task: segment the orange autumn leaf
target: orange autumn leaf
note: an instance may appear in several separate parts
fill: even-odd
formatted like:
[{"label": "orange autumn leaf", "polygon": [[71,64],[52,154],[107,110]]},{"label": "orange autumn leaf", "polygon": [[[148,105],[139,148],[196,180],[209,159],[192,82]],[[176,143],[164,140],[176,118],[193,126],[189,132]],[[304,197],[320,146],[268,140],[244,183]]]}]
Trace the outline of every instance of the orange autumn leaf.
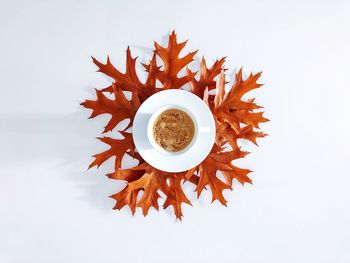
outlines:
[{"label": "orange autumn leaf", "polygon": [[255,132],[252,126],[246,126],[240,129],[238,133],[233,129],[231,127],[228,123],[224,123],[216,122],[216,144],[222,146],[226,143],[228,143],[233,149],[238,148],[239,148],[237,141],[239,139],[244,139],[250,141],[256,145],[257,145],[257,138],[262,138],[268,135],[262,132],[256,131]]},{"label": "orange autumn leaf", "polygon": [[227,94],[225,91],[225,75],[223,71],[220,74],[216,82],[216,95],[210,100],[207,93],[205,93],[207,103],[213,113],[216,124],[217,131],[216,136],[216,144],[221,146],[225,143],[229,143],[232,148],[238,148],[237,141],[239,138],[248,140],[256,144],[256,139],[266,136],[265,133],[254,131],[254,128],[259,128],[259,124],[269,120],[263,117],[263,112],[260,112],[261,107],[254,102],[254,99],[243,100],[242,96],[253,89],[259,88],[263,85],[256,82],[262,74],[260,73],[255,75],[251,74],[246,80],[243,80],[241,68],[236,75],[235,81],[231,89]]},{"label": "orange autumn leaf", "polygon": [[193,77],[195,74],[191,72],[187,72],[187,75],[182,77],[178,77],[179,72],[184,68],[191,62],[193,61],[193,58],[197,51],[191,52],[179,59],[179,55],[181,51],[186,45],[187,41],[177,43],[177,38],[174,30],[169,37],[168,47],[163,47],[156,42],[154,43],[155,47],[155,53],[160,57],[164,64],[164,69],[160,70],[158,78],[163,85],[164,89],[172,88],[176,89],[181,87],[188,82],[188,79]]},{"label": "orange autumn leaf", "polygon": [[[164,207],[165,209],[170,206],[173,206],[174,212],[177,218],[181,220],[182,216],[183,216],[181,207],[182,203],[185,203],[191,205],[190,201],[186,196],[182,188],[182,184],[185,179],[184,177],[184,173],[180,173],[182,174],[174,174],[169,176],[168,178],[169,182],[169,186],[171,190],[171,194],[168,195],[164,203]],[[193,183],[194,176],[193,178],[192,176],[191,181]]]},{"label": "orange autumn leaf", "polygon": [[[137,57],[133,58],[129,46],[126,51],[126,67],[124,73],[115,68],[108,57],[105,65],[93,58],[93,62],[98,67],[98,71],[112,78],[112,84],[106,88],[96,91],[96,100],[85,100],[81,105],[92,110],[90,119],[105,113],[111,116],[103,132],[111,132],[119,122],[125,119],[130,119],[129,125],[121,132],[123,139],[115,139],[108,137],[97,138],[110,147],[106,150],[96,155],[89,167],[99,166],[109,159],[114,157],[114,169],[106,175],[111,179],[127,182],[125,188],[119,192],[111,196],[116,202],[114,209],[120,209],[128,205],[134,215],[138,206],[144,215],[148,214],[151,207],[159,210],[159,203],[162,198],[161,192],[165,197],[163,205],[164,209],[172,206],[175,216],[181,220],[182,216],[182,204],[191,204],[183,189],[183,183],[195,184],[198,197],[206,189],[212,192],[212,201],[218,200],[221,204],[226,205],[226,200],[223,194],[224,190],[231,190],[233,179],[243,184],[252,182],[248,175],[251,171],[247,169],[240,168],[233,164],[234,160],[245,157],[247,153],[241,150],[239,139],[248,140],[257,145],[257,139],[267,135],[260,130],[260,124],[267,121],[254,99],[244,99],[245,95],[250,91],[261,87],[258,81],[262,73],[251,74],[244,80],[242,69],[237,72],[233,84],[227,93],[225,89],[227,83],[225,79],[225,57],[215,61],[212,66],[208,67],[206,60],[202,58],[199,72],[191,71],[191,64],[197,51],[189,52],[179,57],[188,41],[178,42],[174,30],[169,36],[167,45],[163,46],[154,41],[155,50],[148,63],[141,63],[147,76],[145,82],[141,81],[136,72]],[[146,163],[137,152],[131,134],[124,131],[132,125],[133,119],[142,102],[157,92],[167,89],[180,89],[189,84],[192,93],[203,99],[208,105],[213,115],[216,126],[216,139],[211,152],[201,164],[187,171],[179,173],[171,173],[158,170]],[[126,154],[138,160],[139,164],[135,167],[127,169],[122,169],[122,159]],[[131,99],[126,99],[125,92],[131,92]],[[227,143],[232,149],[223,150]],[[224,180],[219,179],[218,173],[222,173]],[[208,92],[215,90],[215,96]],[[111,93],[112,99],[105,95]],[[156,87],[157,82],[162,84]]]},{"label": "orange autumn leaf", "polygon": [[[195,94],[201,98],[203,98],[204,93],[205,89],[211,90],[215,88],[216,83],[214,79],[223,69],[223,65],[225,61],[225,57],[215,61],[211,68],[207,67],[206,61],[203,57],[200,63],[200,72],[199,81],[194,78],[189,78],[189,82],[191,87],[191,92]],[[189,75],[191,72],[188,68],[187,71]]]},{"label": "orange autumn leaf", "polygon": [[[159,195],[158,190],[162,192],[167,195],[170,190],[168,186],[164,177],[161,172],[145,163],[132,169],[135,170],[143,170],[146,172],[138,179],[128,183],[126,187],[120,192],[112,196],[117,202],[115,208],[119,209],[125,205],[129,205],[133,212],[133,207],[141,207],[144,215],[147,215],[149,208],[153,207],[158,210],[159,207],[158,202]],[[141,189],[143,192],[140,200],[132,200],[132,197],[137,194]],[[125,200],[135,201],[131,203]]]},{"label": "orange autumn leaf", "polygon": [[[113,66],[108,56],[106,64],[103,64],[93,57],[92,56],[93,62],[99,67],[98,72],[101,72],[114,79],[114,85],[118,87],[123,90],[128,91],[134,92],[141,91],[143,87],[143,85],[140,81],[137,75],[135,66],[137,58],[132,58],[130,49],[128,46],[126,53],[126,72],[122,73]],[[102,91],[112,92],[112,86],[110,86]]]},{"label": "orange autumn leaf", "polygon": [[125,137],[122,139],[114,139],[109,137],[105,137],[99,138],[98,139],[106,144],[108,144],[110,148],[107,150],[101,153],[94,155],[95,160],[90,164],[89,168],[91,168],[95,166],[99,167],[102,164],[109,159],[113,157],[115,158],[115,169],[117,170],[121,168],[121,164],[123,156],[127,153],[131,156],[134,157],[135,153],[135,147],[132,138],[132,133],[122,132],[120,133]]},{"label": "orange autumn leaf", "polygon": [[[220,147],[214,147],[212,151],[202,163],[190,170],[186,173],[185,178],[191,177],[195,172],[199,172],[199,181],[196,189],[198,197],[199,197],[205,187],[208,185],[212,193],[212,201],[218,200],[222,205],[226,205],[226,201],[223,195],[223,190],[232,188],[232,182],[234,178],[242,184],[247,183],[251,183],[251,179],[246,175],[252,171],[245,169],[238,168],[231,163],[237,159],[242,158],[249,153],[241,151],[238,149],[226,152],[218,152]],[[220,180],[217,176],[217,172],[221,171],[225,178],[224,182]]]},{"label": "orange autumn leaf", "polygon": [[154,53],[152,58],[149,62],[149,64],[145,64],[143,63],[142,65],[147,73],[147,79],[144,85],[144,90],[143,88],[142,93],[138,92],[140,99],[142,102],[150,96],[159,91],[163,89],[156,88],[156,85],[157,77],[160,73],[160,70],[161,66],[157,66],[156,57],[156,53]]},{"label": "orange autumn leaf", "polygon": [[[256,75],[250,74],[246,80],[243,80],[242,73],[242,68],[236,75],[235,81],[231,89],[220,101],[221,102],[214,105],[215,116],[220,119],[229,123],[232,127],[234,129],[238,127],[240,123],[251,125],[256,128],[259,128],[259,123],[268,121],[269,120],[263,117],[263,112],[255,112],[253,111],[262,108],[253,102],[255,100],[250,100],[246,101],[242,100],[242,96],[251,90],[258,88],[262,86],[262,84],[258,84],[257,81],[261,75],[261,73],[257,73]],[[223,96],[225,81],[225,76],[222,71],[218,81],[217,92],[216,97]]]},{"label": "orange autumn leaf", "polygon": [[110,99],[105,96],[102,91],[96,90],[97,100],[87,100],[80,105],[93,110],[90,118],[92,118],[102,114],[107,114],[111,115],[111,118],[105,127],[103,133],[113,130],[118,123],[125,119],[129,118],[130,120],[129,126],[124,129],[126,129],[130,127],[137,110],[140,106],[140,102],[137,96],[132,96],[131,101],[127,100],[122,90],[118,87],[112,86],[114,99]]},{"label": "orange autumn leaf", "polygon": [[[181,219],[182,215],[181,204],[184,203],[190,204],[190,202],[185,195],[181,186],[181,181],[184,180],[183,173],[167,173],[154,168],[146,163],[143,163],[133,168],[126,170],[121,170],[116,174],[111,174],[110,178],[122,180],[126,180],[128,182],[126,187],[118,193],[110,196],[117,201],[114,209],[120,209],[126,205],[128,205],[134,214],[136,207],[141,207],[144,215],[147,215],[150,207],[154,207],[157,211],[159,209],[158,200],[161,197],[158,192],[159,191],[163,192],[167,197],[164,204],[164,209],[169,206],[173,206],[176,217]],[[137,195],[142,190],[142,194],[140,200],[137,200]],[[165,181],[169,179],[169,184]],[[129,179],[133,178],[133,180]]]}]

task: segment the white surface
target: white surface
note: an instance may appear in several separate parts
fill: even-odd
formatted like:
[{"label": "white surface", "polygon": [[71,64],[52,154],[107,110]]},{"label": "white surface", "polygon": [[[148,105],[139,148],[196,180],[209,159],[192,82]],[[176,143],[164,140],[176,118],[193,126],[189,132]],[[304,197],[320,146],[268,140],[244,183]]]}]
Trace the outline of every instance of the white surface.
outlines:
[{"label": "white surface", "polygon": [[[191,169],[202,162],[212,149],[215,139],[215,124],[211,112],[205,102],[195,95],[187,91],[177,90],[165,90],[155,94],[144,101],[136,113],[133,124],[133,136],[135,145],[142,158],[154,167],[163,171],[174,172],[180,172]],[[153,123],[157,116],[152,115],[155,113],[158,115],[157,111],[163,111],[170,108],[176,108],[186,111],[194,121],[195,125],[195,134],[192,143],[182,151],[175,153],[169,153],[156,144],[154,139],[152,143],[149,138],[153,131]],[[154,148],[153,143],[161,149]],[[168,106],[169,108],[163,108]]]},{"label": "white surface", "polygon": [[[0,263],[26,263],[77,262],[92,263],[139,262],[230,262],[248,263],[313,262],[350,263],[350,202],[349,121],[350,1],[340,1],[151,1],[2,1],[0,10],[0,119]],[[234,192],[224,192],[229,201],[227,209],[216,203],[210,204],[211,197],[207,192],[191,206],[183,206],[185,216],[182,223],[176,222],[170,210],[156,212],[152,210],[145,219],[138,210],[134,218],[127,209],[120,212],[112,211],[113,200],[106,197],[121,188],[123,184],[107,179],[103,174],[109,170],[111,162],[99,170],[85,171],[91,155],[107,148],[94,138],[102,131],[106,117],[87,122],[89,112],[80,108],[78,103],[87,98],[93,98],[93,87],[103,88],[109,83],[108,79],[96,72],[90,54],[102,60],[109,54],[118,68],[123,68],[127,44],[142,62],[148,60],[153,40],[161,42],[172,29],[176,29],[180,40],[189,39],[189,50],[200,49],[199,56],[204,55],[210,63],[217,57],[227,56],[227,65],[232,71],[243,65],[246,72],[263,70],[264,87],[255,93],[258,103],[265,106],[267,117],[273,121],[261,127],[271,135],[260,141],[259,149],[248,144],[246,149],[253,153],[239,164],[255,171],[251,175],[255,185],[242,187],[236,184]],[[191,193],[189,197],[194,200],[195,194]]]}]

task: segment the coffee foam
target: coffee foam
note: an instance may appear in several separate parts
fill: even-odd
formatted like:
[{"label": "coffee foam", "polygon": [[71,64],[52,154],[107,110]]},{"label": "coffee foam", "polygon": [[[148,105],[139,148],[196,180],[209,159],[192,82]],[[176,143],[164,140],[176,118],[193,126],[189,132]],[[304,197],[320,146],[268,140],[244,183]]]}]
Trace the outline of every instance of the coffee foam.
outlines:
[{"label": "coffee foam", "polygon": [[195,131],[195,126],[193,121],[191,117],[185,112],[181,110],[177,109],[168,109],[159,114],[153,125],[153,137],[157,144],[167,151],[173,152],[177,152],[182,150],[186,148],[192,141],[194,137]]}]

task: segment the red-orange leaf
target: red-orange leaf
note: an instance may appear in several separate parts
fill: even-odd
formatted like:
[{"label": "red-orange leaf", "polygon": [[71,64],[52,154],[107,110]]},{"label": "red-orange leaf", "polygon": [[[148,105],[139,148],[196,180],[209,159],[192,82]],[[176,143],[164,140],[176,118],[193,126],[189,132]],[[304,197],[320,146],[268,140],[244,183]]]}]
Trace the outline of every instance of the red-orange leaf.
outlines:
[{"label": "red-orange leaf", "polygon": [[196,189],[198,196],[200,195],[205,186],[209,185],[210,189],[212,193],[212,202],[216,200],[219,200],[221,204],[226,206],[226,201],[223,195],[223,190],[227,189],[231,189],[231,187],[227,184],[218,179],[216,175],[217,170],[215,167],[215,163],[211,162],[213,161],[209,159],[200,164],[198,168],[200,175],[200,179]]},{"label": "red-orange leaf", "polygon": [[257,145],[257,143],[256,139],[258,138],[262,138],[268,135],[262,132],[260,132],[254,131],[254,130],[252,126],[246,126],[240,130],[240,133],[236,136],[239,138],[243,139],[248,140]]},{"label": "red-orange leaf", "polygon": [[[105,64],[101,63],[93,57],[93,62],[99,67],[98,71],[103,73],[111,77],[115,80],[114,85],[120,88],[125,91],[129,91],[136,92],[141,91],[144,85],[140,81],[137,75],[135,67],[136,59],[138,58],[132,58],[130,50],[128,46],[126,53],[127,54],[126,59],[126,72],[122,73],[115,68],[110,61],[109,57],[107,57],[107,63]],[[110,86],[102,91],[112,92],[112,86]]]},{"label": "red-orange leaf", "polygon": [[257,83],[257,81],[260,77],[262,73],[263,72],[260,72],[254,75],[251,73],[247,79],[243,81],[242,71],[242,67],[236,75],[235,83],[234,84],[228,95],[228,96],[232,96],[233,95],[239,98],[240,98],[245,94],[250,91],[257,88],[261,87],[263,84],[261,84]]},{"label": "red-orange leaf", "polygon": [[143,89],[142,92],[139,92],[140,101],[142,102],[150,96],[157,92],[162,90],[163,89],[156,88],[156,81],[158,76],[160,72],[160,66],[157,66],[156,57],[156,53],[154,53],[152,58],[149,63],[150,64],[142,64],[144,68],[147,73],[147,79]]},{"label": "red-orange leaf", "polygon": [[96,90],[96,94],[97,96],[96,100],[87,100],[80,104],[85,107],[93,110],[90,119],[102,114],[110,114],[111,118],[107,125],[105,126],[104,133],[110,131],[121,121],[128,118],[130,119],[130,123],[125,129],[129,128],[132,124],[133,119],[140,104],[138,96],[132,96],[131,101],[127,100],[124,94],[120,88],[113,86],[113,91],[115,98],[111,100],[104,95],[102,91]]},{"label": "red-orange leaf", "polygon": [[137,199],[138,193],[142,190],[141,188],[132,190],[127,186],[121,191],[117,193],[110,196],[112,198],[116,200],[117,201],[113,209],[117,209],[119,210],[125,206],[125,205],[129,206],[132,212],[132,214],[134,214],[137,206]]},{"label": "red-orange leaf", "polygon": [[[154,168],[146,163],[143,163],[131,169],[127,169],[123,170],[119,169],[117,173],[112,173],[107,176],[113,179],[124,180],[131,183],[119,193],[112,196],[117,202],[115,208],[119,209],[125,205],[128,205],[134,213],[137,206],[142,208],[144,214],[147,214],[149,207],[152,206],[158,209],[158,204],[156,200],[150,203],[145,201],[150,197],[158,199],[160,197],[157,193],[157,189],[152,189],[161,183],[162,187],[158,189],[165,193],[167,197],[164,203],[163,207],[173,206],[176,217],[181,220],[182,214],[181,203],[191,204],[185,195],[182,189],[182,181],[185,180],[184,173],[170,173],[161,171]],[[146,196],[137,203],[134,197],[141,189]],[[188,180],[193,183],[198,183],[198,177],[194,175]],[[167,179],[169,183],[165,183]],[[137,181],[137,185],[133,184]],[[156,181],[154,177],[158,178]]]},{"label": "red-orange leaf", "polygon": [[132,135],[130,133],[122,132],[121,132],[124,137],[124,139],[115,139],[107,137],[97,138],[101,141],[109,145],[110,147],[109,149],[101,153],[94,155],[95,160],[90,164],[89,168],[91,168],[95,166],[99,167],[100,165],[112,157],[115,157],[115,169],[118,170],[121,166],[122,159],[125,153],[128,152],[130,156],[134,156],[135,152],[135,147],[132,139]]},{"label": "red-orange leaf", "polygon": [[155,47],[155,52],[162,60],[164,65],[164,69],[160,71],[159,79],[163,85],[163,89],[174,88],[180,88],[189,81],[187,80],[195,75],[189,71],[186,76],[178,77],[179,72],[191,62],[193,61],[193,58],[197,51],[191,52],[179,59],[179,55],[181,51],[186,45],[187,41],[177,43],[177,39],[174,30],[169,37],[168,47],[163,47],[156,42],[154,43]]},{"label": "red-orange leaf", "polygon": [[166,201],[165,199],[164,208],[166,208],[169,206],[173,206],[176,217],[181,220],[182,216],[183,216],[181,206],[182,203],[185,203],[191,205],[190,201],[188,199],[182,189],[182,180],[185,180],[184,179],[183,175],[179,174],[175,174],[171,176],[169,176],[169,186],[171,190],[171,194],[168,195]]},{"label": "red-orange leaf", "polygon": [[239,139],[243,139],[248,140],[252,142],[257,145],[257,141],[256,140],[257,138],[261,138],[266,136],[268,135],[262,132],[254,131],[253,127],[251,126],[246,126],[240,129],[238,133],[233,129],[232,130],[231,126],[227,123],[216,122],[216,144],[220,146],[224,145],[225,143],[229,143],[230,145],[233,149],[238,148],[237,140]]},{"label": "red-orange leaf", "polygon": [[[223,69],[223,65],[225,61],[225,57],[215,61],[211,68],[208,69],[205,59],[203,57],[200,64],[200,76],[198,82],[195,78],[191,78],[190,77],[189,82],[191,86],[191,92],[202,98],[205,90],[207,87],[209,91],[210,90],[214,89],[216,84],[214,80],[214,79]],[[187,69],[188,74],[191,73],[189,69]]]},{"label": "red-orange leaf", "polygon": [[[136,167],[132,168],[132,170],[136,170],[144,171],[144,174],[138,179],[128,183],[126,187],[120,192],[116,194],[111,196],[111,197],[117,201],[115,209],[119,209],[126,205],[130,207],[133,212],[135,211],[135,207],[141,207],[144,215],[147,215],[150,207],[153,207],[158,210],[159,209],[158,200],[160,197],[158,191],[162,191],[165,195],[169,195],[171,191],[169,187],[166,182],[166,178],[161,171],[155,169],[146,163],[144,163]],[[136,200],[137,195],[141,190],[143,191],[142,195],[139,201]]]},{"label": "red-orange leaf", "polygon": [[[260,123],[269,121],[263,116],[263,112],[257,112],[261,107],[256,104],[252,98],[246,101],[242,100],[242,96],[251,90],[263,86],[257,83],[258,78],[260,77],[261,73],[255,75],[251,74],[246,80],[243,80],[242,75],[242,70],[240,70],[236,75],[236,79],[231,89],[228,93],[225,93],[225,76],[222,71],[216,82],[216,94],[213,102],[208,102],[214,116],[216,123],[217,131],[216,142],[221,144],[228,142],[233,147],[237,147],[236,141],[245,131],[242,133],[242,123],[252,128],[259,128]],[[258,137],[262,137],[266,135],[251,132],[249,139],[254,142],[253,136]]]},{"label": "red-orange leaf", "polygon": [[[223,195],[223,190],[227,189],[231,189],[232,185],[232,179],[236,179],[243,184],[245,182],[252,182],[246,175],[251,171],[244,169],[238,168],[232,164],[232,160],[238,159],[243,157],[248,153],[243,152],[238,149],[226,152],[218,152],[219,147],[214,147],[212,151],[208,156],[201,164],[187,172],[185,177],[188,178],[193,175],[194,171],[199,171],[199,181],[196,190],[199,197],[203,189],[208,185],[212,193],[212,201],[219,200],[221,204],[226,205],[226,201]],[[221,171],[223,173],[226,180],[225,182],[221,181],[217,176],[217,171]]]}]

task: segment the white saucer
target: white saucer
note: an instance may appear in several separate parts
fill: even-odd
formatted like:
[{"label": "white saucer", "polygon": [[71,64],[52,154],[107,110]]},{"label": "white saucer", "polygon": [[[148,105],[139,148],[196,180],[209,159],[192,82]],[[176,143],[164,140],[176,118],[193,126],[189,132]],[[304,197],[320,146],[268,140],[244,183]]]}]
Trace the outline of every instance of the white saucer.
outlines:
[{"label": "white saucer", "polygon": [[[169,172],[181,172],[193,168],[205,159],[211,150],[215,140],[215,123],[211,112],[207,105],[200,98],[188,91],[173,89],[161,91],[148,98],[140,107],[135,116],[133,124],[133,130],[132,134],[135,145],[139,153],[146,162],[157,169]],[[182,151],[177,153],[172,153],[160,150],[151,143],[148,137],[147,132],[148,124],[153,114],[157,112],[162,108],[169,105],[186,110],[195,121],[197,131],[196,138],[190,146]]]}]

